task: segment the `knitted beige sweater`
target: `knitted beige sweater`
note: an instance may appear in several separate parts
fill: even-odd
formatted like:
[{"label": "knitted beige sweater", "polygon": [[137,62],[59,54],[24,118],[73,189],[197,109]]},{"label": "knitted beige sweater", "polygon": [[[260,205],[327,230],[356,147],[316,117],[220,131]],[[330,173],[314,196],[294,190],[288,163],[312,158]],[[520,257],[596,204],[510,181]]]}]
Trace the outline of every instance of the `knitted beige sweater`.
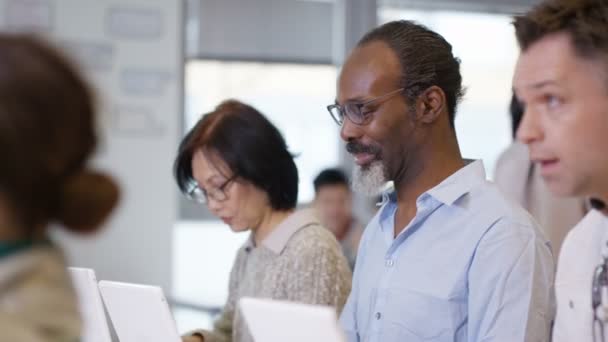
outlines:
[{"label": "knitted beige sweater", "polygon": [[80,336],[81,322],[77,304],[77,298],[67,271],[64,258],[60,251],[51,246],[41,246],[30,249],[0,260],[0,342],[77,342]]},{"label": "knitted beige sweater", "polygon": [[204,336],[205,342],[254,342],[236,306],[239,299],[245,296],[333,306],[340,313],[351,290],[351,273],[346,259],[342,253],[341,248],[332,233],[319,224],[310,210],[301,210],[291,215],[282,223],[257,248],[250,240],[239,250],[231,272],[229,288],[229,297],[220,317],[216,322],[212,331],[195,331]]}]

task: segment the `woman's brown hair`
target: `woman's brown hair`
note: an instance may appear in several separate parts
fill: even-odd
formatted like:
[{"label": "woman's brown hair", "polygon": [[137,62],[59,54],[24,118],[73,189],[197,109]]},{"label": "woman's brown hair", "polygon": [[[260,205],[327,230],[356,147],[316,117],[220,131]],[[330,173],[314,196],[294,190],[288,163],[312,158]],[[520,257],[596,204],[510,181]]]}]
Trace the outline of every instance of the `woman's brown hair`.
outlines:
[{"label": "woman's brown hair", "polygon": [[112,179],[101,173],[88,170],[86,164],[97,145],[95,105],[91,91],[74,66],[55,49],[35,37],[22,35],[0,34],[0,196],[6,199],[10,210],[15,213],[15,219],[23,229],[31,229],[56,221],[73,231],[83,232],[96,230],[116,205],[120,194],[118,188]]}]

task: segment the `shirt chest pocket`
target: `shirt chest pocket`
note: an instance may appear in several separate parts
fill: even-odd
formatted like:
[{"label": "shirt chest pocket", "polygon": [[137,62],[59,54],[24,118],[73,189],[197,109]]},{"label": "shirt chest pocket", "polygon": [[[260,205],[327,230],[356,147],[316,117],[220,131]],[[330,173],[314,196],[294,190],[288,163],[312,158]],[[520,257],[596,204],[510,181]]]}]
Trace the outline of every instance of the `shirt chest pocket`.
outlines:
[{"label": "shirt chest pocket", "polygon": [[392,334],[391,338],[399,338],[393,340],[406,341],[453,341],[456,335],[463,333],[456,330],[463,326],[466,319],[466,308],[463,302],[436,297],[425,293],[403,290],[394,290],[387,293],[387,305],[383,316],[386,335]]}]

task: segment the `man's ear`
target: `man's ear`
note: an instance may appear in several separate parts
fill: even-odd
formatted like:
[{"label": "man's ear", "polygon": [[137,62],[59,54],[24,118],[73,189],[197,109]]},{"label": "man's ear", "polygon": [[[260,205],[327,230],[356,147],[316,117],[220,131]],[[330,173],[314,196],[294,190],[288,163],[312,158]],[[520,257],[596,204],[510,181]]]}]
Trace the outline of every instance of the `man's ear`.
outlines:
[{"label": "man's ear", "polygon": [[442,89],[436,86],[431,86],[425,90],[422,94],[419,95],[416,101],[416,118],[418,122],[429,124],[435,122],[441,115],[446,107],[446,100],[445,95]]}]

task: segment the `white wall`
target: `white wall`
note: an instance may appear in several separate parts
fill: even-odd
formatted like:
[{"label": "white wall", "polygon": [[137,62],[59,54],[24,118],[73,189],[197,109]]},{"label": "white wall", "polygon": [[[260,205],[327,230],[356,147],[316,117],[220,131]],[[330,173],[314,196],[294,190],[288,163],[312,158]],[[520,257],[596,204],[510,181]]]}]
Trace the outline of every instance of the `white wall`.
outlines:
[{"label": "white wall", "polygon": [[80,63],[96,86],[101,104],[102,144],[93,163],[116,176],[123,189],[123,197],[119,208],[105,230],[93,238],[80,238],[61,233],[57,236],[66,249],[71,265],[95,268],[100,279],[106,279],[157,284],[169,289],[171,284],[172,229],[177,215],[177,193],[171,174],[171,166],[180,133],[183,95],[182,1],[174,0],[0,0],[0,29],[14,31],[32,30],[46,34],[70,52]]}]

